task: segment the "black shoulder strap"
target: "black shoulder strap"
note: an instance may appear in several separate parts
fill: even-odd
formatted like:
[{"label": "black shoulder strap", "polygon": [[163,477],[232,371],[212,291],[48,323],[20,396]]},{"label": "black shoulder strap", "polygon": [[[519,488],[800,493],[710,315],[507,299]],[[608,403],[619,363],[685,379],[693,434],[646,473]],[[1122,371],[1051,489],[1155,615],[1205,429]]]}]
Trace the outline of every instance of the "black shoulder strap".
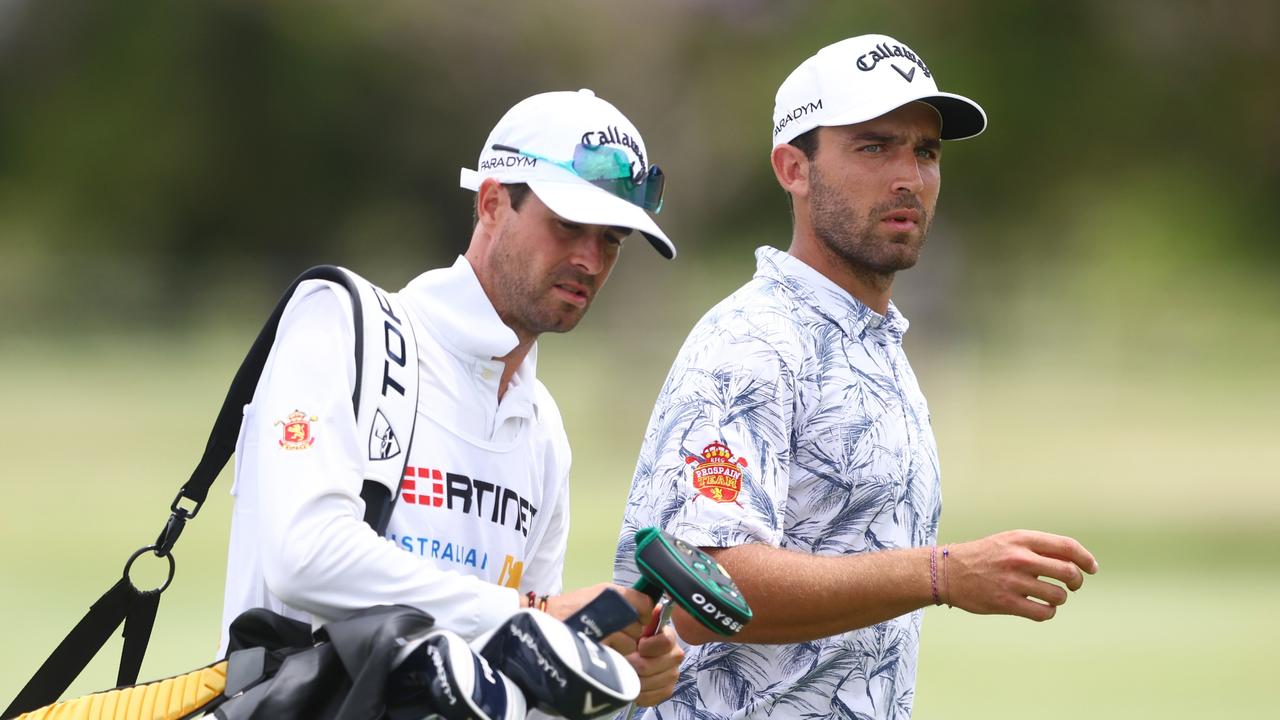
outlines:
[{"label": "black shoulder strap", "polygon": [[[158,555],[168,551],[176,540],[185,521],[195,517],[207,497],[210,487],[234,452],[245,405],[251,402],[265,364],[275,340],[280,320],[289,301],[300,284],[308,280],[325,280],[341,284],[348,290],[352,300],[355,336],[356,375],[352,407],[358,407],[361,390],[363,345],[363,315],[360,305],[360,294],[349,276],[336,266],[316,266],[305,272],[295,280],[281,298],[252,345],[233,380],[211,431],[204,454],[188,480],[180,489],[171,507],[177,527],[170,535],[168,524],[157,542]],[[185,499],[194,504],[189,511],[179,505]]]},{"label": "black shoulder strap", "polygon": [[[136,551],[126,563],[123,578],[110,588],[63,640],[1,716],[7,718],[56,702],[123,621],[125,641],[117,681],[118,686],[135,684],[159,603],[159,597],[172,581],[175,565],[171,552],[187,521],[196,517],[218,475],[234,453],[245,405],[251,402],[275,338],[283,312],[300,284],[308,280],[325,280],[343,285],[351,296],[355,329],[356,380],[353,395],[353,412],[359,412],[364,335],[360,294],[351,277],[337,266],[316,266],[300,275],[284,293],[255,340],[234,377],[212,429],[200,461],[171,504],[171,513],[155,543]],[[129,572],[133,561],[148,551],[169,561],[169,575],[162,588],[141,591],[130,581]],[[385,530],[393,499],[389,490],[377,482],[366,482],[360,495],[366,502],[365,520],[380,533]]]}]

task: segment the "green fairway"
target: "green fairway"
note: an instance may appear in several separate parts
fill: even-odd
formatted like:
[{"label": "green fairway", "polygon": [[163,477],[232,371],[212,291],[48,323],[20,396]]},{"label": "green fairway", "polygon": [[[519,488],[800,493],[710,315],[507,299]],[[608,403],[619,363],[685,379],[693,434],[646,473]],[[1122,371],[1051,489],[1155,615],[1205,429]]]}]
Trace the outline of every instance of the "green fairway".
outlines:
[{"label": "green fairway", "polygon": [[[917,365],[930,400],[943,454],[945,497],[943,540],[957,541],[1021,525],[1077,535],[1099,556],[1102,568],[1050,623],[1039,625],[1021,619],[978,617],[940,607],[927,611],[916,708],[921,720],[979,718],[1265,717],[1263,685],[1280,662],[1271,598],[1280,593],[1278,452],[1269,419],[1277,391],[1224,392],[1211,404],[1193,393],[1171,393],[1177,381],[1159,374],[1102,382],[1061,371],[1046,385],[1042,365],[992,367],[955,361],[944,366]],[[152,541],[164,523],[172,496],[194,465],[248,332],[203,339],[148,338],[71,344],[12,342],[0,350],[0,388],[9,408],[0,423],[8,463],[0,495],[0,561],[5,650],[0,656],[0,696],[6,703],[96,596],[114,582],[129,552]],[[562,407],[575,452],[573,527],[566,576],[568,586],[609,579],[623,498],[651,403],[673,348],[664,346],[631,357],[637,364],[625,381],[598,368],[617,366],[588,332],[545,342],[539,367]],[[153,680],[210,662],[217,642],[229,507],[229,472],[177,547],[178,576],[164,600],[143,676]],[[113,685],[118,637],[70,692],[77,695]],[[1245,386],[1255,379],[1245,373],[1229,381]],[[1220,422],[1205,427],[1206,413]]]},{"label": "green fairway", "polygon": [[[862,474],[851,488],[771,507],[797,516],[794,529],[840,548],[830,522],[909,523],[915,539],[934,487],[914,481],[932,454],[916,433],[926,408],[941,473],[940,545],[1026,528],[1078,538],[1101,566],[1046,624],[934,606],[923,611],[914,720],[1172,720],[1280,718],[1265,690],[1280,662],[1280,366],[1280,93],[1257,80],[1280,71],[1280,1],[1204,2],[782,2],[748,1],[316,2],[0,0],[0,668],[0,710],[122,571],[129,555],[157,541],[179,487],[191,476],[238,365],[291,279],[318,263],[349,268],[423,312],[471,339],[439,338],[446,347],[495,348],[494,316],[519,334],[552,326],[525,360],[556,401],[572,448],[571,517],[563,584],[569,590],[610,581],[626,496],[654,403],[683,341],[700,321],[747,320],[755,337],[691,348],[688,382],[713,403],[660,417],[738,445],[747,486],[779,477],[742,445],[744,434],[788,446],[754,418],[810,418],[790,446],[817,438],[815,462]],[[229,465],[175,547],[176,576],[163,598],[140,680],[159,680],[212,663],[219,642],[234,480]],[[871,385],[847,388],[856,418],[800,393],[793,408],[738,402],[760,390],[749,368],[781,368],[781,388],[827,383],[860,355],[894,355],[900,323],[863,317],[888,296],[910,328],[900,340],[928,406],[924,409],[895,359],[891,375],[911,417],[881,414]],[[486,489],[518,489],[502,468],[524,461],[491,446],[492,471],[472,466],[469,505],[547,522],[549,502]],[[801,690],[843,702],[850,682],[880,683],[900,659],[898,637],[885,635],[837,682],[812,673]],[[507,110],[533,93],[581,89],[627,116]],[[122,644],[118,631],[64,697],[112,688]],[[727,658],[725,676],[697,676],[701,689],[741,689],[754,658]],[[920,553],[918,592],[932,579],[963,585],[959,553],[930,568]],[[794,365],[790,322],[811,310],[824,320],[800,323],[822,347]],[[874,50],[826,70],[840,40],[875,33]],[[828,592],[796,571],[785,584],[787,607],[812,608],[804,592]],[[144,553],[131,576],[145,588],[163,583],[166,561]],[[737,289],[772,305],[757,312],[708,312]],[[989,121],[973,139],[952,113],[968,97]],[[437,424],[459,416],[426,394],[418,416]],[[656,461],[695,471],[693,441]],[[424,530],[463,565],[437,514]],[[414,459],[439,469],[437,450],[420,433]],[[636,160],[625,174],[586,160],[616,158],[613,148]],[[679,250],[654,253],[652,220]],[[264,554],[301,548],[311,536],[274,541]],[[877,486],[883,474],[912,476],[890,495]],[[331,418],[317,418],[310,435],[324,449]],[[854,571],[848,577],[874,592],[890,584]],[[394,332],[369,342],[397,358]],[[559,467],[561,448],[528,460]],[[690,517],[720,517],[707,500]],[[848,659],[816,653],[834,672]],[[422,275],[464,258],[454,273]],[[776,264],[765,246],[793,254]],[[462,486],[448,485],[452,513]],[[865,542],[889,537],[877,524]]]}]

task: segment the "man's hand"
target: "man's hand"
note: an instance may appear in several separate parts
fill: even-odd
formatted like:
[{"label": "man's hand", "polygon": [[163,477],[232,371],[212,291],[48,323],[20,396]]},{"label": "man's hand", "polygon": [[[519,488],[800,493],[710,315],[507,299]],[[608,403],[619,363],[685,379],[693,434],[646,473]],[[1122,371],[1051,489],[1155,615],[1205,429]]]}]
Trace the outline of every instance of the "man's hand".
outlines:
[{"label": "man's hand", "polygon": [[[638,706],[649,707],[655,706],[672,696],[679,673],[680,665],[684,657],[684,652],[676,641],[676,633],[674,627],[668,625],[656,635],[639,639],[636,652],[626,655],[626,658],[635,670],[641,681],[641,691],[635,702]],[[652,620],[656,621],[659,609],[654,607]]]},{"label": "man's hand", "polygon": [[[1066,602],[1069,590],[1074,592],[1082,586],[1085,574],[1098,572],[1098,562],[1081,544],[1072,538],[1037,531],[1015,530],[1001,533],[974,541],[948,546],[947,557],[938,557],[942,597],[947,603],[973,613],[1015,615],[1038,621],[1050,620],[1056,613],[1056,608]],[[1060,581],[1062,585],[1047,581],[1043,578]]]},{"label": "man's hand", "polygon": [[[559,620],[566,620],[607,589],[615,590],[625,598],[636,610],[638,618],[648,618],[654,610],[654,602],[649,596],[636,590],[609,583],[601,583],[549,597],[547,601],[546,612]],[[600,642],[626,656],[635,652],[643,630],[642,624],[638,621],[606,637]]]},{"label": "man's hand", "polygon": [[[753,610],[754,618],[731,642],[772,644],[803,642],[877,624],[932,604],[934,584],[941,599],[972,613],[1016,615],[1042,621],[1053,617],[1070,592],[1080,588],[1085,574],[1097,573],[1097,560],[1078,542],[1071,538],[1037,531],[1015,530],[972,541],[936,548],[920,547],[860,553],[846,556],[821,556],[758,544],[701,548],[727,569]],[[673,616],[678,633],[686,644],[727,641],[677,609]],[[931,576],[931,553],[937,565],[936,581]]]}]

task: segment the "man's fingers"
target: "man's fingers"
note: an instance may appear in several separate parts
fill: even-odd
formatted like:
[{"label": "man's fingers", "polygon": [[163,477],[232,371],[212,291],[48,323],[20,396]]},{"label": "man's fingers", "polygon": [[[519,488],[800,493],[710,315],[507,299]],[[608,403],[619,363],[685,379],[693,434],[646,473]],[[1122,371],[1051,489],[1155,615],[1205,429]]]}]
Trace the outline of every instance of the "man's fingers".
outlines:
[{"label": "man's fingers", "polygon": [[1023,531],[1027,547],[1042,555],[1070,562],[1089,574],[1095,574],[1099,568],[1096,558],[1078,541],[1070,537],[1035,531]]},{"label": "man's fingers", "polygon": [[1067,601],[1068,595],[1067,591],[1062,587],[1054,583],[1046,582],[1042,580],[1033,580],[1024,594],[1026,596],[1037,598],[1052,606],[1059,606],[1063,604]]},{"label": "man's fingers", "polygon": [[663,605],[655,605],[655,606],[647,621],[644,622],[642,637],[650,636],[657,633],[663,610]]},{"label": "man's fingers", "polygon": [[655,601],[648,595],[632,588],[614,585],[614,589],[621,593],[624,598],[636,609],[639,618],[647,618],[653,610],[655,606]]},{"label": "man's fingers", "polygon": [[1056,607],[1054,606],[1031,600],[1024,597],[1019,597],[1014,601],[1013,606],[1010,610],[1010,614],[1019,616],[1039,622],[1046,621],[1053,618],[1056,614]]},{"label": "man's fingers", "polygon": [[[674,651],[679,652],[679,657],[683,658],[683,652],[678,650],[678,645],[674,628],[669,625],[656,635],[640,639],[637,644],[637,651],[640,656],[646,658],[656,658],[670,655]],[[679,663],[679,658],[675,661]]]},{"label": "man's fingers", "polygon": [[641,691],[636,701],[638,705],[648,707],[657,705],[671,696],[679,676],[679,670],[684,654],[676,641],[674,628],[668,626],[656,635],[642,639],[638,644],[636,653],[627,658],[641,680]]},{"label": "man's fingers", "polygon": [[1073,562],[1046,556],[1036,556],[1028,569],[1034,576],[1049,578],[1062,582],[1070,591],[1075,591],[1082,587],[1084,580],[1084,576],[1080,568]]},{"label": "man's fingers", "polygon": [[619,631],[634,640],[637,640],[642,637],[644,628],[639,622],[631,624]]},{"label": "man's fingers", "polygon": [[633,624],[636,629],[635,634],[629,633],[630,627],[624,630],[610,634],[601,640],[602,644],[611,648],[626,656],[635,652],[637,647],[636,640],[639,636],[639,624]]}]

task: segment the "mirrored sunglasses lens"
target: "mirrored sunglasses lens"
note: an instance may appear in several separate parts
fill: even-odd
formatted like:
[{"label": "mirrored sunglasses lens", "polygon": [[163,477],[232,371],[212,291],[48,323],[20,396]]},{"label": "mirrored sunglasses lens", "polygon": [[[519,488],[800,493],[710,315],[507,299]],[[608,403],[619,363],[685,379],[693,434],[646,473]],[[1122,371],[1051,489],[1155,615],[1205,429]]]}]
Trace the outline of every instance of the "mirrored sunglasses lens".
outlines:
[{"label": "mirrored sunglasses lens", "polygon": [[640,187],[643,191],[643,198],[642,207],[655,213],[659,212],[662,208],[665,186],[665,174],[656,166],[651,166],[645,180]]},{"label": "mirrored sunglasses lens", "polygon": [[584,179],[616,196],[645,209],[657,213],[662,207],[665,184],[665,174],[656,166],[651,166],[642,177],[633,177],[631,171],[631,161],[622,149],[603,146],[579,144],[574,150],[573,171]]},{"label": "mirrored sunglasses lens", "polygon": [[663,201],[665,177],[655,166],[638,185],[631,177],[589,181],[594,185],[630,203],[656,213],[660,211]]},{"label": "mirrored sunglasses lens", "polygon": [[575,148],[573,164],[574,171],[588,181],[631,178],[630,163],[625,152],[617,148],[580,144]]}]

